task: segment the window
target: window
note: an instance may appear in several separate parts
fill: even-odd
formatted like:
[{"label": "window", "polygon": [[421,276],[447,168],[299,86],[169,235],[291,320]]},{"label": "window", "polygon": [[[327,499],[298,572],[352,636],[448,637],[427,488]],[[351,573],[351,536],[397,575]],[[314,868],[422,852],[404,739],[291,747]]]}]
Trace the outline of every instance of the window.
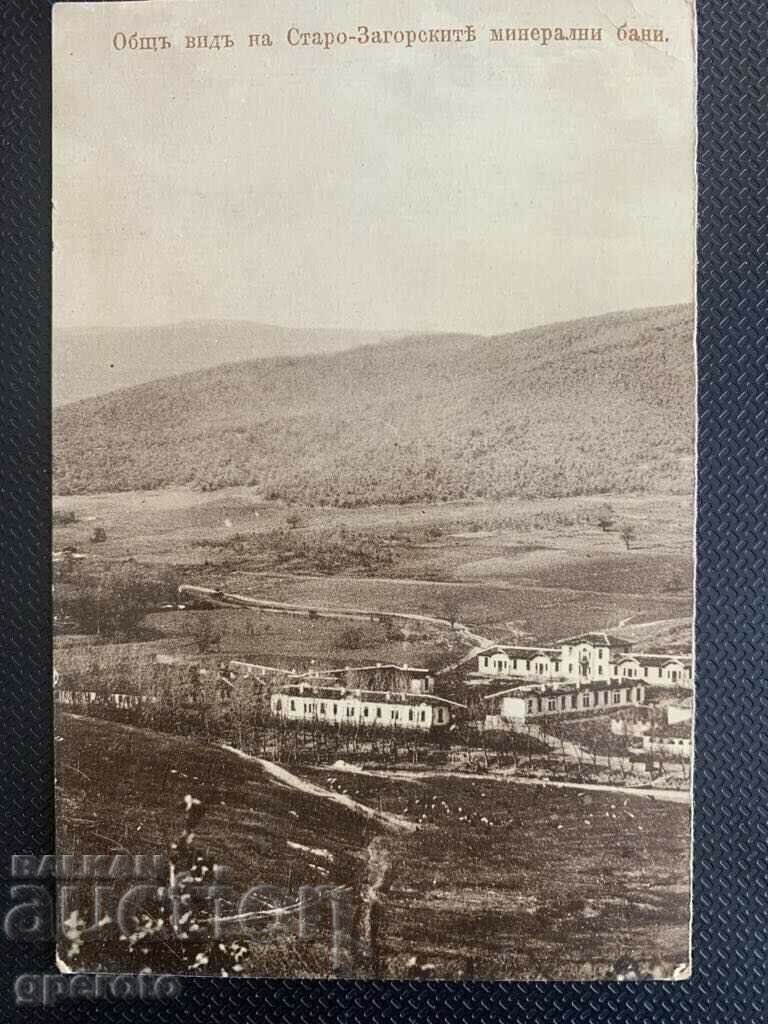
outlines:
[{"label": "window", "polygon": [[436,716],[438,724],[443,722],[443,716],[444,712],[442,708],[437,708],[436,711]]},{"label": "window", "polygon": [[527,701],[527,710],[529,713],[533,713],[534,709],[534,699],[533,701],[532,699]]},{"label": "window", "polygon": [[676,670],[672,670],[671,673],[671,678],[672,682],[677,682],[678,680],[678,671]]},{"label": "window", "polygon": [[425,721],[425,711],[423,710],[421,710],[420,715],[420,721],[423,722]]},{"label": "window", "polygon": [[277,698],[275,702],[275,710],[279,712],[281,710],[282,706],[282,702],[280,698]]},{"label": "window", "polygon": [[590,707],[591,703],[591,696],[588,694],[583,694],[582,699],[582,708]]},{"label": "window", "polygon": [[547,704],[549,711],[556,711],[556,698],[549,698]]},{"label": "window", "polygon": [[621,692],[617,692],[619,691],[613,693],[612,698],[614,704],[619,704],[621,701]]},{"label": "window", "polygon": [[348,706],[346,710],[346,713],[347,717],[353,717],[355,712],[355,710],[353,706]]},{"label": "window", "polygon": [[571,662],[568,666],[568,674],[571,675],[573,674],[573,665]]},{"label": "window", "polygon": [[319,711],[321,715],[325,715],[326,711],[326,704],[321,702],[319,707]]},{"label": "window", "polygon": [[409,709],[408,714],[408,718],[409,722],[413,722],[413,709]]},{"label": "window", "polygon": [[609,694],[607,690],[603,692],[603,704],[605,705],[609,703]]},{"label": "window", "polygon": [[604,656],[604,649],[599,647],[598,652],[598,660],[602,660]]},{"label": "window", "polygon": [[365,705],[363,709],[363,716],[367,718],[368,716],[369,718],[369,709],[367,705]]},{"label": "window", "polygon": [[295,711],[296,710],[295,706],[295,702],[294,700],[290,700],[290,709],[291,711]]},{"label": "window", "polygon": [[396,710],[392,710],[390,714],[391,720],[397,720],[399,717],[399,712]]},{"label": "window", "polygon": [[382,711],[381,707],[377,707],[376,712],[376,717],[381,719],[382,715]]},{"label": "window", "polygon": [[647,679],[648,675],[648,668],[646,665],[643,670],[643,674]]},{"label": "window", "polygon": [[543,702],[541,697],[537,697],[537,708],[538,712],[542,712],[543,708]]},{"label": "window", "polygon": [[336,703],[334,703],[333,706],[333,714],[334,716],[337,715],[338,711],[338,707]]},{"label": "window", "polygon": [[518,666],[517,665],[517,659],[515,658],[512,663],[514,671],[515,670],[516,670]]},{"label": "window", "polygon": [[572,709],[576,709],[577,707],[577,694],[572,694],[570,700],[570,705]]}]

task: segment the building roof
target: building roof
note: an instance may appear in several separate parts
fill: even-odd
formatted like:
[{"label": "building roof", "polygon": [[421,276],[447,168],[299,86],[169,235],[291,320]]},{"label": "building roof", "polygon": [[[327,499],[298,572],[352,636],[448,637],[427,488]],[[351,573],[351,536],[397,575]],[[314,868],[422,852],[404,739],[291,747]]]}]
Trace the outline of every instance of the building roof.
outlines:
[{"label": "building roof", "polygon": [[549,648],[541,646],[535,647],[526,647],[497,644],[481,651],[478,656],[487,656],[492,653],[498,651],[502,652],[509,657],[531,659],[539,655],[555,655],[560,656],[561,652],[559,648]]},{"label": "building roof", "polygon": [[[482,699],[489,700],[507,695],[518,691],[521,689],[521,685],[517,685],[487,695],[483,695]],[[526,693],[530,691],[530,687],[526,688],[523,683],[522,685]]]},{"label": "building roof", "polygon": [[633,641],[622,637],[604,632],[589,632],[565,638],[557,642],[561,645],[567,644],[574,645],[582,643],[588,643],[594,646],[632,646]]},{"label": "building roof", "polygon": [[631,686],[632,681],[626,680],[605,680],[587,680],[578,682],[569,680],[540,683],[527,680],[522,680],[519,685],[509,687],[491,694],[483,695],[483,699],[487,700],[512,693],[528,696],[534,695],[547,696],[556,696],[579,692],[597,692],[623,689]]},{"label": "building roof", "polygon": [[340,686],[315,687],[311,688],[300,684],[290,684],[275,692],[273,696],[303,697],[330,700],[355,700],[394,705],[418,705],[434,702],[465,708],[464,704],[431,694],[414,694],[391,690],[377,691],[358,689],[350,689]]},{"label": "building roof", "polygon": [[631,652],[617,656],[614,660],[614,663],[619,664],[626,661],[635,661],[640,665],[655,666],[653,665],[663,666],[670,663],[678,663],[684,665],[690,665],[691,661],[691,655],[648,654]]},{"label": "building roof", "polygon": [[331,675],[338,675],[350,672],[372,672],[384,670],[394,670],[415,675],[429,675],[429,670],[424,668],[412,666],[406,664],[400,665],[393,663],[378,663],[374,665],[367,665],[359,666],[353,665],[342,668],[328,670],[326,674]]}]

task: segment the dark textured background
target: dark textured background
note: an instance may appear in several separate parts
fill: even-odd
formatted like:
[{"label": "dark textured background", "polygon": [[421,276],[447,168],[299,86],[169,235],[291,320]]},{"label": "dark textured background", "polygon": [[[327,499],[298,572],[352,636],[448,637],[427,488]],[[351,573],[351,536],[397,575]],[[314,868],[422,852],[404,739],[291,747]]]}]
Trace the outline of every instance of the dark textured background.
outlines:
[{"label": "dark textured background", "polygon": [[[139,1003],[63,1001],[55,1011],[58,1020],[155,1020],[170,1024],[225,1019],[237,1021],[314,1019],[426,1021],[515,1020],[530,1022],[767,1022],[768,1016],[763,960],[766,950],[766,800],[768,781],[765,734],[767,605],[766,434],[768,244],[768,0],[705,0],[699,6],[699,400],[700,404],[695,862],[695,969],[692,981],[678,984],[378,984],[184,980],[183,1002]],[[8,740],[0,774],[3,816],[0,833],[4,912],[8,899],[10,853],[47,851],[53,848],[50,681],[49,458],[50,142],[50,9],[47,0],[4,0],[0,3],[2,96],[2,352],[1,449],[3,461],[2,734]],[[52,949],[40,944],[10,945],[3,941],[0,1021],[49,1019],[51,1011],[13,1008],[13,980],[19,973],[50,970]]]}]

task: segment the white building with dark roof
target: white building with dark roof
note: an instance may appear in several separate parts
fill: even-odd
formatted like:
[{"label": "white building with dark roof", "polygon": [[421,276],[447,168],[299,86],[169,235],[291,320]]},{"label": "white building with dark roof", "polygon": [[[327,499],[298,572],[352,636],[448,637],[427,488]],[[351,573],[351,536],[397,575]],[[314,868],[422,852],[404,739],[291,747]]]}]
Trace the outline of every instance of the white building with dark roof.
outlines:
[{"label": "white building with dark roof", "polygon": [[692,660],[690,655],[645,654],[632,652],[632,641],[606,632],[590,632],[566,638],[551,646],[525,646],[495,645],[484,650],[477,656],[476,670],[469,675],[467,682],[471,685],[486,685],[495,681],[550,681],[571,682],[620,681],[690,687],[692,680]]},{"label": "white building with dark roof", "polygon": [[629,679],[642,679],[649,683],[655,683],[674,686],[690,686],[692,681],[692,659],[690,655],[663,655],[639,653],[627,653],[616,659],[615,666],[617,677]]},{"label": "white building with dark roof", "polygon": [[459,713],[466,710],[466,706],[457,702],[425,693],[411,693],[393,690],[381,691],[360,689],[350,690],[343,686],[302,684],[285,686],[271,695],[270,706],[272,716],[278,719],[297,722],[314,722],[340,726],[363,726],[427,731],[447,728]]},{"label": "white building with dark roof", "polygon": [[574,681],[564,681],[535,684],[522,682],[503,690],[483,696],[488,707],[487,716],[500,718],[502,722],[522,724],[539,717],[607,711],[615,711],[643,704],[645,697],[645,688],[641,683],[630,684],[615,680],[595,680],[586,682]]}]

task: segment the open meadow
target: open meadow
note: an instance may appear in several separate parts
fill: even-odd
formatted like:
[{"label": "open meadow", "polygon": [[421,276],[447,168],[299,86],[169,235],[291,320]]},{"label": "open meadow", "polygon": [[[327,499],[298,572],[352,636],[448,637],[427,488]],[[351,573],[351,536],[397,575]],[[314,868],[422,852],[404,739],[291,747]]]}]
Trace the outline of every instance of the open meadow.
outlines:
[{"label": "open meadow", "polygon": [[[678,495],[610,496],[532,500],[460,501],[421,505],[373,506],[358,509],[290,508],[281,503],[261,501],[244,487],[207,494],[186,490],[68,496],[55,499],[55,549],[76,549],[85,568],[132,560],[157,570],[170,570],[179,583],[199,583],[250,596],[327,608],[356,606],[388,613],[414,613],[459,620],[496,638],[529,636],[542,642],[585,629],[642,629],[643,642],[651,650],[657,637],[668,640],[671,624],[677,648],[690,647],[690,629],[684,626],[692,611],[692,509],[690,497]],[[631,524],[633,535],[629,544],[623,542],[618,525]],[[615,525],[599,525],[607,510]],[[104,531],[103,540],[91,540],[97,527]]]},{"label": "open meadow", "polygon": [[[306,792],[271,779],[258,762],[210,745],[104,721],[58,713],[56,725],[58,849],[70,853],[128,853],[165,855],[180,829],[182,801],[187,794],[202,801],[202,817],[196,829],[196,842],[203,853],[226,867],[227,883],[236,895],[258,884],[278,887],[290,897],[303,885],[342,883],[357,891],[361,852],[377,834],[391,864],[391,884],[383,903],[381,950],[384,977],[411,977],[412,959],[429,966],[429,976],[459,978],[470,968],[476,978],[593,978],[610,976],[622,958],[663,978],[687,960],[689,807],[632,796],[530,787],[493,778],[430,778],[395,781],[332,769],[302,773],[323,790]],[[289,935],[296,922],[289,918],[272,943],[258,942],[245,963],[246,973],[315,976],[328,972],[328,952],[322,941],[296,942]],[[86,950],[105,970],[140,966],[124,944],[102,940]],[[358,804],[388,816],[395,826],[386,829],[360,811]],[[344,807],[338,797],[357,802]]]}]

